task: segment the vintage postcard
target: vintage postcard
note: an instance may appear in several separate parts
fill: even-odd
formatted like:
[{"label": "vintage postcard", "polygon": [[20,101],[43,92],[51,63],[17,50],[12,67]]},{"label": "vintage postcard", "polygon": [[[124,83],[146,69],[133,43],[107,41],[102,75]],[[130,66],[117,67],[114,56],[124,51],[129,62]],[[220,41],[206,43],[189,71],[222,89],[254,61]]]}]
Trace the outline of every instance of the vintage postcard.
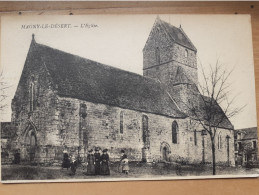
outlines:
[{"label": "vintage postcard", "polygon": [[250,15],[85,15],[81,16],[13,16],[2,17],[1,24],[1,147],[1,182],[6,183],[35,182],[152,180],[241,177],[257,177],[259,172],[254,70]]}]

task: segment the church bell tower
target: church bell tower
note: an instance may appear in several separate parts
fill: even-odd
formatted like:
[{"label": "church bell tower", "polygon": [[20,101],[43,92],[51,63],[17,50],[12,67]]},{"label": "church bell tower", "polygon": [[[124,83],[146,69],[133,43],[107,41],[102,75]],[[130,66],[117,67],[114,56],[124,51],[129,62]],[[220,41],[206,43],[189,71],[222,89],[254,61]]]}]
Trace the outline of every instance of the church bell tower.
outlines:
[{"label": "church bell tower", "polygon": [[144,76],[159,80],[162,83],[169,87],[175,86],[181,84],[198,84],[197,67],[197,63],[196,56],[197,50],[183,30],[181,26],[178,28],[168,23],[163,21],[158,17],[157,17],[144,47],[143,52],[143,74]]}]

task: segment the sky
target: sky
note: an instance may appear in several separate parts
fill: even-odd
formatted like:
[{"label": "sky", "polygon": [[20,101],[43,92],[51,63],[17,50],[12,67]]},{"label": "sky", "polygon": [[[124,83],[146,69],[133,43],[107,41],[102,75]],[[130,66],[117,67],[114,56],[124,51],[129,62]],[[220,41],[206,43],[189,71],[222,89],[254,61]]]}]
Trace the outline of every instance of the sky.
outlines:
[{"label": "sky", "polygon": [[[1,17],[1,68],[4,74],[4,81],[8,83],[11,87],[6,91],[8,96],[6,100],[8,106],[6,110],[1,112],[1,121],[11,121],[11,101],[14,96],[21,74],[32,37],[32,33],[34,33],[36,42],[58,49],[115,67],[143,75],[143,57],[142,50],[144,46],[157,15],[86,15],[84,16],[25,16]],[[232,94],[238,94],[236,101],[234,106],[246,105],[245,109],[236,116],[230,119],[236,129],[257,126],[256,119],[255,89],[253,56],[252,43],[251,19],[249,15],[158,15],[161,19],[177,27],[181,26],[197,49],[197,61],[202,64],[206,70],[211,63],[212,67],[218,59],[228,71],[234,69],[230,79]],[[29,26],[37,24],[43,26],[48,26],[48,28],[43,28],[33,29]],[[61,28],[61,24],[67,24],[71,28]],[[198,74],[201,79],[200,68]]]}]

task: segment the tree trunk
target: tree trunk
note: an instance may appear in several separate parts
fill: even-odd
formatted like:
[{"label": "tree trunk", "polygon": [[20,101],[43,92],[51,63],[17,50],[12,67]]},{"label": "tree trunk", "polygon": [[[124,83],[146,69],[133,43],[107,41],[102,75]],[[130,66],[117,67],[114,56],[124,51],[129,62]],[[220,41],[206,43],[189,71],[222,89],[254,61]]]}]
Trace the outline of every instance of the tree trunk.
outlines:
[{"label": "tree trunk", "polygon": [[216,175],[216,164],[215,149],[215,144],[213,139],[211,139],[212,149],[212,161],[213,171],[213,175]]}]

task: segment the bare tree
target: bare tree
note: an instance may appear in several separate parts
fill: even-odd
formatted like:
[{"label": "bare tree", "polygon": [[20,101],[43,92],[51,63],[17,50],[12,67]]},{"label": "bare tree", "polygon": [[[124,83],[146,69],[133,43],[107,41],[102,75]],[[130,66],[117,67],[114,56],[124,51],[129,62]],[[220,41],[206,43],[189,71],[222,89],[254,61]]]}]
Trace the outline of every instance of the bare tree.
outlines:
[{"label": "bare tree", "polygon": [[4,81],[4,77],[3,72],[2,70],[0,73],[0,110],[3,114],[3,112],[7,106],[6,99],[7,98],[6,91],[10,86]]},{"label": "bare tree", "polygon": [[188,111],[189,116],[198,122],[209,135],[211,143],[212,155],[213,175],[216,175],[216,167],[215,144],[215,138],[217,130],[221,127],[233,129],[233,127],[229,120],[232,117],[239,113],[244,107],[235,107],[234,102],[237,96],[230,98],[230,92],[231,92],[229,80],[230,75],[234,71],[228,71],[217,61],[214,68],[211,65],[207,74],[205,70],[201,64],[201,67],[203,80],[204,82],[194,85],[192,92],[192,99],[189,99],[187,103]]}]

